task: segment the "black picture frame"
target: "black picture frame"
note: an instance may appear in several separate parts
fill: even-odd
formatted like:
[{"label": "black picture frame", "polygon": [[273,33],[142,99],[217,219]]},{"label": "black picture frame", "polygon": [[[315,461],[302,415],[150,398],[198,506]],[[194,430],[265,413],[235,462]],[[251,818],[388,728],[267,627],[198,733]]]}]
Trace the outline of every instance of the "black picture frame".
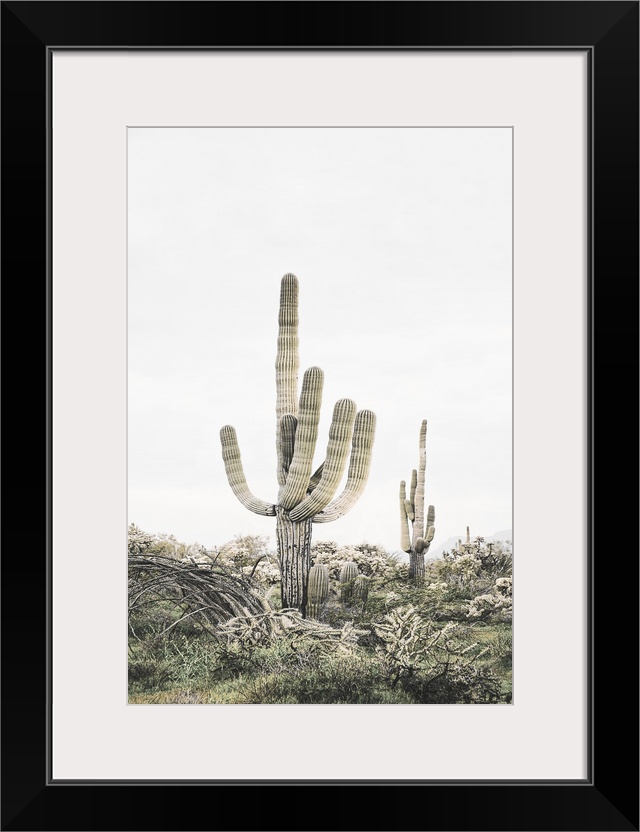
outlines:
[{"label": "black picture frame", "polygon": [[[316,830],[638,830],[638,493],[624,469],[636,472],[638,423],[638,2],[509,2],[125,2],[81,2],[2,2],[3,291],[7,338],[3,362],[6,400],[4,429],[10,461],[6,470],[3,577],[2,830]],[[591,227],[589,274],[589,496],[590,692],[589,771],[586,781],[224,781],[55,782],[49,779],[51,454],[50,100],[49,71],[52,48],[126,48],[471,49],[586,49],[590,60],[589,212]]]}]

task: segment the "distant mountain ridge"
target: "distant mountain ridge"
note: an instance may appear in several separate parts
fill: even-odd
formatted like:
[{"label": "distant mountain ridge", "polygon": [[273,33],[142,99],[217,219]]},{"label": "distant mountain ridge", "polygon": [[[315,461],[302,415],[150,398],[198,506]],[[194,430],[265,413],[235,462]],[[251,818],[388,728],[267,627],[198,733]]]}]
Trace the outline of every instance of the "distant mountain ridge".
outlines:
[{"label": "distant mountain ridge", "polygon": [[[459,540],[466,541],[466,530],[460,534],[449,538],[436,549],[430,548],[427,557],[430,559],[441,558],[444,551],[450,551],[456,548]],[[486,542],[507,541],[512,541],[512,529],[506,529],[488,536],[482,535]],[[472,529],[471,534],[471,541],[475,536]]]}]

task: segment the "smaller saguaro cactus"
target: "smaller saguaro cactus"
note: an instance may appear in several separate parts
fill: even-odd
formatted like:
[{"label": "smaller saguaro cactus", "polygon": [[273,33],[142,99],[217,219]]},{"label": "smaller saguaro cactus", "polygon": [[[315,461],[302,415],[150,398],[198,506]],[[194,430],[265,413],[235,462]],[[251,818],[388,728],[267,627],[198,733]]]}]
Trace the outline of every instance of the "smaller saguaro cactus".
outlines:
[{"label": "smaller saguaro cactus", "polygon": [[369,578],[364,575],[358,575],[353,583],[352,598],[354,603],[360,604],[363,610],[368,599],[369,587]]},{"label": "smaller saguaro cactus", "polygon": [[354,583],[358,575],[358,568],[356,563],[352,562],[346,562],[341,569],[339,579],[341,587],[341,602],[346,603],[350,602],[353,594],[353,589]]},{"label": "smaller saguaro cactus", "polygon": [[466,540],[463,546],[461,539],[458,539],[457,552],[461,553],[464,551],[468,551],[468,546],[469,548],[471,544],[470,531],[470,527],[466,525]]},{"label": "smaller saguaro cactus", "polygon": [[[410,485],[409,499],[406,495],[406,481],[401,481],[400,488],[401,549],[410,555],[409,573],[411,578],[418,582],[424,581],[425,569],[425,556],[435,535],[435,509],[433,505],[428,506],[426,521],[424,512],[425,496],[426,446],[427,420],[423,420],[421,426],[419,437],[419,462],[418,469],[413,469]],[[408,525],[411,524],[411,534]]]},{"label": "smaller saguaro cactus", "polygon": [[309,617],[317,619],[323,606],[327,601],[329,594],[329,572],[327,566],[320,564],[313,565],[309,571],[308,590],[308,600],[307,613]]}]

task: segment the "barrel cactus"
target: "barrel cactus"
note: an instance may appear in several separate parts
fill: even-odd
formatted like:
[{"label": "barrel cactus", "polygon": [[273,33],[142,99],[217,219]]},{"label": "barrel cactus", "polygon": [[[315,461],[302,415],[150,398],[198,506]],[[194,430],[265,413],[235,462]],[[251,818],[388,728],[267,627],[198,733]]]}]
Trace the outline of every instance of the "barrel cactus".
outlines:
[{"label": "barrel cactus", "polygon": [[342,603],[350,603],[353,593],[354,583],[358,575],[358,568],[356,563],[352,562],[347,562],[342,566],[339,577],[340,583],[340,595]]},{"label": "barrel cactus", "polygon": [[329,573],[328,569],[325,565],[317,564],[312,566],[309,572],[308,589],[308,598],[307,615],[311,618],[318,618],[322,608],[329,596]]},{"label": "barrel cactus", "polygon": [[425,557],[435,534],[435,509],[433,505],[428,506],[426,521],[424,513],[425,495],[426,447],[427,421],[423,419],[419,436],[419,462],[418,469],[413,469],[410,485],[409,498],[406,494],[406,483],[403,479],[400,484],[400,493],[401,549],[410,555],[409,574],[414,581],[420,582],[424,580],[425,570]]},{"label": "barrel cactus", "polygon": [[[312,524],[336,520],[348,512],[363,493],[369,473],[376,418],[372,410],[357,411],[355,403],[349,399],[340,399],[334,407],[325,459],[314,473],[312,467],[318,432],[324,374],[320,367],[312,367],[305,372],[298,402],[299,353],[298,348],[298,279],[292,274],[285,274],[281,281],[276,362],[276,439],[278,495],[276,501],[266,501],[255,497],[249,488],[244,473],[235,429],[228,424],[220,430],[223,460],[229,484],[234,494],[246,508],[258,514],[276,517],[276,533],[281,580],[282,607],[299,609],[306,617]],[[349,446],[351,450],[346,482],[341,494],[334,498],[349,455]]]},{"label": "barrel cactus", "polygon": [[369,590],[369,578],[364,575],[358,575],[353,584],[353,590],[352,594],[353,602],[359,604],[364,609],[368,598]]}]

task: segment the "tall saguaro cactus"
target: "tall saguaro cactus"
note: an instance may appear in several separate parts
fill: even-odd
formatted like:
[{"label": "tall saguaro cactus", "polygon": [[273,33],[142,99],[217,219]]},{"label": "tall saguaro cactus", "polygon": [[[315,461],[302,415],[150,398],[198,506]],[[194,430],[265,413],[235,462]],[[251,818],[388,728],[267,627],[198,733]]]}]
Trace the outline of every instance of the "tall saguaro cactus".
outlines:
[{"label": "tall saguaro cactus", "polygon": [[409,499],[406,495],[406,481],[401,481],[400,488],[401,548],[410,555],[409,571],[410,577],[417,581],[423,581],[425,573],[425,558],[435,533],[435,509],[433,505],[429,505],[425,522],[424,508],[425,498],[426,446],[427,421],[423,419],[419,436],[419,460],[418,469],[413,469],[410,485]]},{"label": "tall saguaro cactus", "polygon": [[[340,399],[334,407],[325,459],[313,473],[313,458],[317,440],[324,374],[320,368],[312,367],[305,372],[298,401],[299,354],[298,349],[298,279],[292,274],[285,274],[281,281],[276,362],[276,440],[278,496],[273,503],[254,497],[246,482],[235,430],[229,424],[220,430],[223,459],[230,487],[242,504],[255,513],[276,517],[276,532],[281,578],[282,607],[297,608],[306,616],[312,524],[333,521],[347,513],[362,494],[369,474],[376,419],[375,414],[367,409],[356,412],[356,404],[350,399]],[[333,499],[345,469],[350,445],[351,453],[346,482],[342,493]]]}]

